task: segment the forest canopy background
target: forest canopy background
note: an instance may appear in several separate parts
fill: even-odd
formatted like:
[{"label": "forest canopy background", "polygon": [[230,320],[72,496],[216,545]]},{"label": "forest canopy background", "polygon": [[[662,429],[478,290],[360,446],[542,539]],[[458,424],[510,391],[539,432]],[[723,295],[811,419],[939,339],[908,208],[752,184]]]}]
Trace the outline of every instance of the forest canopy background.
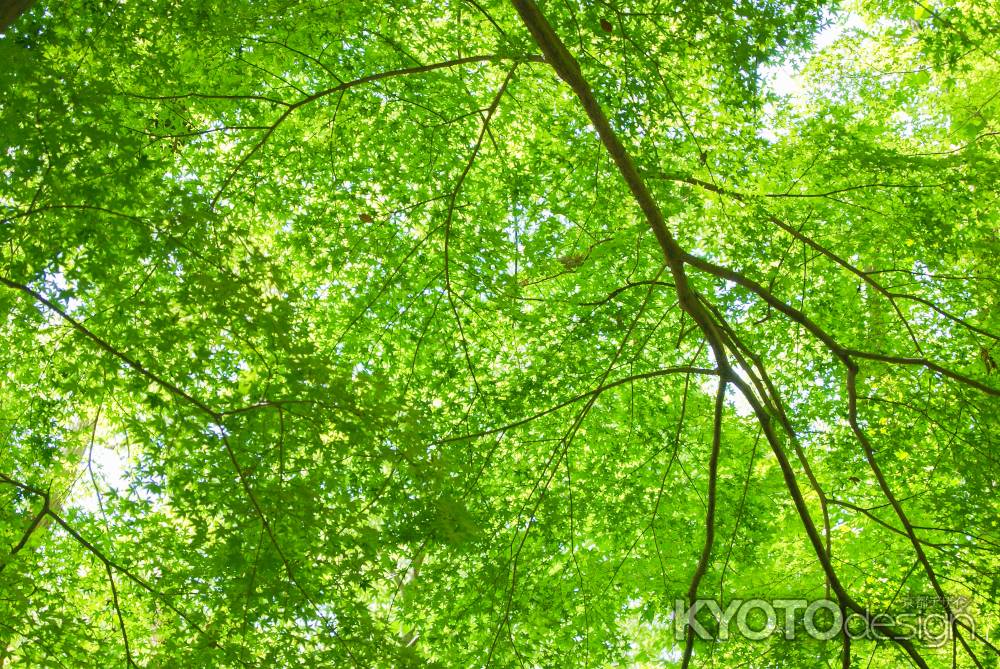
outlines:
[{"label": "forest canopy background", "polygon": [[[0,667],[661,667],[997,667],[1000,626],[1000,471],[995,438],[1000,430],[1000,220],[996,207],[1000,159],[1000,8],[995,2],[702,0],[411,2],[76,0],[35,3],[0,36],[0,336]],[[862,618],[911,612],[919,600],[952,622],[942,646],[882,623],[878,639],[703,639],[674,630],[675,603],[701,599],[826,598]]]}]

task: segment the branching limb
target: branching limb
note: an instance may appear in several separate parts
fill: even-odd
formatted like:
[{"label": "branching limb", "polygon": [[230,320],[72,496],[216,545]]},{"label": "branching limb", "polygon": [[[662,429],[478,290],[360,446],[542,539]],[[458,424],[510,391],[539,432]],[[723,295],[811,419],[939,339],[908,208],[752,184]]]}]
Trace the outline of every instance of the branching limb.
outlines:
[{"label": "branching limb", "polygon": [[623,292],[632,288],[639,287],[645,285],[656,285],[668,287],[674,287],[673,283],[662,281],[649,280],[645,281],[630,282],[612,291],[604,298],[600,300],[591,302],[583,302],[579,304],[582,306],[600,306],[614,299]]},{"label": "branching limb", "polygon": [[718,375],[718,370],[691,366],[676,366],[632,375],[608,382],[592,390],[574,396],[554,406],[508,424],[473,433],[441,439],[438,443],[442,444],[473,439],[492,434],[508,431],[527,424],[535,420],[595,395],[599,395],[613,388],[640,380],[682,373],[687,374],[710,375]]},{"label": "branching limb", "polygon": [[[690,584],[687,595],[688,606],[692,606],[697,597],[699,584],[707,570],[714,542],[718,467],[721,440],[722,422],[727,381],[724,377],[720,377],[715,401],[712,443],[708,472],[707,507],[705,521],[705,537],[702,551]],[[687,669],[693,652],[694,634],[694,626],[689,624],[686,631],[685,645],[682,658],[682,669]]]},{"label": "branching limb", "polygon": [[[107,568],[119,572],[155,598],[184,621],[201,636],[211,646],[223,652],[243,666],[250,666],[229,649],[222,645],[220,641],[210,634],[187,614],[173,603],[172,598],[159,591],[144,579],[117,562],[85,538],[58,514],[50,508],[46,507],[46,514],[74,540],[102,563]],[[43,498],[48,494],[39,488],[15,479],[0,471],[0,482],[16,487],[30,494]]]},{"label": "branching limb", "polygon": [[132,656],[125,624],[120,605],[117,588],[115,584],[113,573],[110,564],[105,562],[104,567],[107,574],[112,596],[112,602],[115,610],[119,625],[125,650],[126,662],[129,667],[133,667],[137,666]]},{"label": "branching limb", "polygon": [[[32,519],[22,536],[20,540],[11,550],[10,555],[0,563],[0,572],[2,572],[5,568],[13,559],[27,544],[33,534],[40,526],[42,522],[49,512],[50,504],[50,496],[48,491],[39,491],[42,501],[42,507],[39,511]],[[11,484],[12,481],[6,477],[2,477],[0,480]]]},{"label": "branching limb", "polygon": [[452,191],[448,205],[445,223],[444,256],[444,274],[447,298],[458,328],[464,357],[478,397],[480,390],[478,381],[470,355],[463,325],[454,297],[454,293],[451,278],[450,247],[451,233],[457,199],[461,191],[466,178],[470,172],[480,151],[483,141],[492,119],[512,79],[517,67],[516,63],[509,71],[491,103],[484,118],[478,137],[470,156]]},{"label": "branching limb", "polygon": [[858,422],[857,397],[857,366],[852,364],[847,370],[848,420],[855,437],[861,445],[870,468],[874,475],[883,494],[889,502],[903,527],[912,547],[944,609],[953,632],[978,668],[982,666],[978,658],[956,627],[954,611],[924,550],[922,543],[901,504],[892,490],[876,458],[870,441]]},{"label": "branching limb", "polygon": [[[292,103],[282,102],[286,109],[264,131],[262,136],[241,158],[223,181],[210,204],[213,209],[238,172],[264,145],[282,123],[298,109],[331,95],[364,85],[396,77],[425,73],[436,70],[457,67],[462,65],[503,60],[501,56],[495,54],[464,57],[431,64],[415,66],[373,74],[334,86],[311,94]],[[519,62],[541,61],[538,56],[526,55],[515,60]]]},{"label": "branching limb", "polygon": [[803,327],[828,348],[835,357],[849,367],[852,357],[862,358],[904,366],[921,366],[963,384],[989,395],[1000,396],[1000,390],[968,376],[944,367],[939,364],[924,358],[912,357],[904,357],[846,348],[840,344],[827,332],[801,311],[778,298],[759,283],[734,270],[729,269],[690,254],[685,254],[684,259],[686,263],[698,269],[740,285],[761,297],[769,305]]},{"label": "branching limb", "polygon": [[[919,354],[923,355],[920,344],[908,321],[895,300],[905,300],[920,303],[946,318],[979,335],[998,341],[1000,337],[953,314],[929,300],[918,296],[891,291],[873,277],[874,271],[863,271],[834,252],[774,215],[768,212],[767,217],[769,221],[793,237],[853,274],[888,300],[905,327]],[[724,195],[745,203],[751,200],[751,196],[722,188],[714,184],[692,177],[662,175],[668,179],[696,186],[720,195]],[[780,194],[768,194],[767,197],[780,197]],[[826,196],[840,191],[833,192],[814,196]],[[871,187],[876,184],[857,188]]]},{"label": "branching limb", "polygon": [[[289,581],[318,612],[318,605],[306,591],[295,575],[290,562],[282,549],[257,497],[250,485],[246,471],[240,464],[226,434],[223,418],[223,413],[213,409],[207,404],[188,393],[175,384],[150,370],[131,356],[113,346],[38,292],[25,285],[0,277],[0,283],[28,295],[67,322],[74,329],[106,352],[149,380],[154,382],[179,399],[194,407],[209,418],[212,425],[219,430],[224,449],[236,475],[240,485],[265,528],[271,543],[283,563]],[[46,512],[59,523],[59,517],[50,509]],[[345,642],[345,649],[353,658],[353,653]],[[344,640],[334,631],[335,638],[339,641]]]}]

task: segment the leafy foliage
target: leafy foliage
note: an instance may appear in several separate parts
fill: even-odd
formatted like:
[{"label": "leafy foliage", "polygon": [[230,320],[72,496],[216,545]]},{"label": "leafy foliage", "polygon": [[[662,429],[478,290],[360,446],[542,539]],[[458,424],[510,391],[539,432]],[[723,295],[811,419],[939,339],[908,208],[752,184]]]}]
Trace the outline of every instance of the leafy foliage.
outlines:
[{"label": "leafy foliage", "polygon": [[[1000,430],[1000,220],[997,215],[1000,13],[991,2],[862,1],[843,8],[816,2],[542,2],[359,3],[76,0],[35,5],[0,37],[4,184],[0,185],[0,369],[0,536],[0,666],[55,667],[755,666],[997,667],[1000,626],[1000,472],[995,439]],[[862,616],[903,610],[920,597],[949,615],[958,600],[976,622],[940,648],[886,628],[883,640],[739,639],[708,643],[673,634],[675,600],[826,596]]]}]

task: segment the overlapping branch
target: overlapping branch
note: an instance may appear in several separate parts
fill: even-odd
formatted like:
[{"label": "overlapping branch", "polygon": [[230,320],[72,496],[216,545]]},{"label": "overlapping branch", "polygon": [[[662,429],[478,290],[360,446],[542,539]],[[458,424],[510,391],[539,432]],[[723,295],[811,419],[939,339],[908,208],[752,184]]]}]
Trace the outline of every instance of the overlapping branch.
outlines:
[{"label": "overlapping branch", "polygon": [[[748,288],[772,307],[803,327],[826,347],[848,369],[848,386],[852,385],[858,371],[854,358],[877,360],[894,364],[921,366],[987,394],[1000,395],[1000,391],[986,384],[921,357],[910,358],[850,349],[843,346],[801,311],[782,301],[761,285],[739,273],[691,255],[680,248],[667,228],[660,209],[591,91],[578,65],[532,0],[513,0],[514,5],[529,31],[556,72],[573,90],[639,206],[658,241],[674,277],[675,288],[682,307],[694,318],[712,349],[724,383],[727,379],[737,387],[752,407],[782,470],[786,485],[817,556],[842,607],[868,617],[868,612],[849,595],[840,582],[831,562],[829,553],[816,529],[797,483],[795,474],[783,450],[768,410],[749,385],[732,372],[727,358],[732,348],[726,344],[726,338],[689,285],[684,269],[688,265]],[[894,629],[883,627],[882,631],[902,648],[918,667],[927,667],[926,662],[910,640]],[[851,401],[852,422],[856,423],[856,403]],[[919,556],[926,562],[918,541],[913,540]],[[844,662],[849,664],[849,646],[844,646]],[[773,386],[770,393],[760,388],[761,397],[773,396]],[[967,652],[978,663],[974,654],[963,641]],[[691,650],[686,650],[684,665],[688,662]]]},{"label": "overlapping branch", "polygon": [[[250,484],[246,470],[241,466],[228,438],[224,424],[225,412],[214,409],[161,375],[152,371],[131,355],[113,346],[70,315],[63,309],[34,289],[5,277],[0,277],[0,283],[22,293],[55,314],[99,348],[124,364],[135,372],[158,385],[178,399],[194,408],[208,418],[213,426],[217,427],[226,454],[242,489],[263,526],[274,549],[280,558],[289,581],[312,607],[325,619],[317,604],[298,579],[287,556],[279,543],[275,532]],[[46,506],[46,513],[73,535],[82,544],[89,547],[65,522]],[[345,650],[353,657],[353,653],[345,642]],[[339,642],[344,640],[335,631],[334,636]],[[0,475],[0,479],[13,483],[11,479]],[[25,487],[29,491],[38,494],[33,488]]]}]

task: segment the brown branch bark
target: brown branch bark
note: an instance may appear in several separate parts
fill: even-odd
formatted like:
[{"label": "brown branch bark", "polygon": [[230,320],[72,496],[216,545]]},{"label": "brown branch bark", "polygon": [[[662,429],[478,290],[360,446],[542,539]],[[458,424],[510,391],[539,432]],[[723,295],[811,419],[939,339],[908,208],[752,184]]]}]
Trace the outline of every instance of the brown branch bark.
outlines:
[{"label": "brown branch bark", "polygon": [[125,650],[126,662],[129,667],[135,667],[137,666],[132,656],[124,619],[121,610],[117,588],[114,579],[112,568],[108,563],[104,563],[105,570],[108,577],[111,592],[113,597],[112,602],[115,610],[119,625]]},{"label": "brown branch bark", "polygon": [[3,571],[10,562],[26,545],[36,530],[41,526],[42,522],[48,514],[50,507],[50,497],[47,491],[40,491],[42,499],[42,507],[32,519],[18,543],[12,548],[10,553],[0,565],[0,573],[4,572]]},{"label": "brown branch bark", "polygon": [[[979,335],[1000,341],[1000,336],[974,325],[942,308],[931,301],[919,296],[891,291],[871,277],[877,271],[862,271],[831,250],[827,248],[771,213],[767,211],[767,217],[769,221],[790,235],[856,276],[888,300],[906,328],[918,352],[922,354],[919,343],[909,323],[898,306],[895,300],[905,300],[920,303],[948,319]],[[665,174],[661,177],[669,180],[689,184],[717,194],[727,196],[744,203],[749,202],[753,196],[720,187],[712,183],[692,177]],[[765,197],[780,197],[780,194],[765,194]],[[819,197],[842,191],[831,192],[814,196]]]},{"label": "brown branch bark", "polygon": [[[673,276],[680,305],[701,328],[712,349],[722,377],[736,384],[753,407],[770,445],[780,463],[786,483],[810,540],[840,602],[860,614],[865,612],[846,592],[837,577],[796,482],[794,473],[771,424],[771,419],[750,388],[732,373],[722,335],[690,286],[684,265],[699,260],[681,250],[667,227],[661,211],[635,166],[631,157],[620,141],[582,74],[578,65],[532,0],[512,0],[514,6],[548,62],[575,93],[643,213],[659,244]],[[885,632],[905,650],[918,667],[927,668],[925,661],[910,641],[890,628]],[[817,326],[816,331],[837,350],[843,353],[843,349]],[[791,308],[771,296],[775,301],[787,309]]]},{"label": "brown branch bark", "polygon": [[[823,532],[827,557],[832,559],[832,545],[830,517],[826,494],[814,472],[797,435],[785,410],[783,401],[777,389],[770,379],[762,358],[743,342],[718,309],[706,301],[706,306],[713,314],[720,324],[727,338],[727,344],[743,370],[757,390],[758,394],[768,411],[776,416],[792,445],[792,449],[819,501],[823,525]],[[829,599],[831,584],[827,578],[826,595]]]},{"label": "brown branch bark", "polygon": [[848,367],[853,363],[851,357],[868,359],[903,366],[921,366],[965,385],[969,386],[989,395],[1000,396],[1000,390],[927,359],[919,357],[904,357],[881,353],[846,348],[840,344],[828,333],[803,312],[781,300],[759,283],[734,270],[716,264],[686,253],[684,259],[686,263],[698,269],[740,285],[761,297],[766,303],[785,315],[793,321],[801,325],[829,349],[831,353]]},{"label": "brown branch bark", "polygon": [[857,439],[861,445],[870,468],[874,474],[880,488],[896,514],[935,592],[952,628],[953,633],[976,665],[982,669],[980,661],[956,626],[956,619],[947,595],[940,584],[938,577],[923,549],[922,543],[903,508],[890,486],[876,458],[871,443],[858,421],[857,396],[857,366],[852,364],[848,369],[847,376],[848,406],[848,421]]},{"label": "brown branch bark", "polygon": [[659,245],[672,275],[681,308],[688,313],[704,332],[723,372],[728,373],[725,353],[714,323],[699,302],[689,283],[684,267],[684,253],[668,228],[662,212],[628,152],[622,143],[582,74],[578,64],[532,0],[513,0],[513,5],[541,50],[546,62],[552,66],[556,73],[575,93],[626,184],[639,206]]},{"label": "brown branch bark", "polygon": [[13,24],[18,18],[34,4],[36,0],[3,0],[0,4],[0,32],[5,32],[7,28]]},{"label": "brown branch bark", "polygon": [[[719,380],[714,409],[712,444],[708,470],[708,480],[707,503],[705,522],[705,535],[703,548],[687,593],[687,605],[692,606],[697,597],[699,585],[708,567],[714,543],[718,468],[721,440],[722,422],[727,381],[723,376]],[[682,669],[687,669],[692,655],[694,642],[694,626],[688,624],[682,660]]]}]

